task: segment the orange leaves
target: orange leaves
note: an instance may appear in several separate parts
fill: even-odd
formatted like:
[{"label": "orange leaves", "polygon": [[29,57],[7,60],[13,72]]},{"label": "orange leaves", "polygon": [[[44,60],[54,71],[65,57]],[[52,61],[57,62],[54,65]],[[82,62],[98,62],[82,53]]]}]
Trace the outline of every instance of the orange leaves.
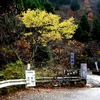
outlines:
[{"label": "orange leaves", "polygon": [[68,12],[69,15],[74,16],[74,11],[70,10]]},{"label": "orange leaves", "polygon": [[29,58],[30,56],[31,58],[32,52],[29,50],[31,49],[30,44],[28,44],[26,40],[24,38],[20,40],[17,40],[14,44],[14,48],[15,48],[17,52],[20,56],[22,59],[26,59],[26,62]]},{"label": "orange leaves", "polygon": [[25,39],[22,39],[17,41],[13,44],[16,46],[21,46],[21,47],[30,49],[30,46]]},{"label": "orange leaves", "polygon": [[91,20],[91,22],[94,18],[94,16],[92,12],[88,13],[88,20]]},{"label": "orange leaves", "polygon": [[89,0],[84,0],[85,3],[89,3]]}]

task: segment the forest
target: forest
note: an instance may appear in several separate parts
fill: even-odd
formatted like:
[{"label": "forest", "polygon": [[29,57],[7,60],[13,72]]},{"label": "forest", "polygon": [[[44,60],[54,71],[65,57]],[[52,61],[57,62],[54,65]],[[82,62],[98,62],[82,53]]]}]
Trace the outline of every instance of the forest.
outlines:
[{"label": "forest", "polygon": [[[35,69],[39,72],[37,72],[37,77],[44,76],[48,76],[53,75],[55,71],[59,70],[61,71],[65,69],[70,68],[70,53],[73,52],[75,53],[75,62],[74,66],[75,68],[79,68],[81,62],[85,62],[87,63],[89,57],[94,57],[98,58],[100,54],[100,46],[99,48],[100,41],[99,36],[100,38],[100,0],[2,0],[4,1],[0,1],[0,80],[24,78],[24,72],[27,68],[27,64],[30,63],[31,65],[31,69]],[[96,47],[92,47],[93,42],[94,44],[95,42],[97,47],[98,44],[98,51]]]}]

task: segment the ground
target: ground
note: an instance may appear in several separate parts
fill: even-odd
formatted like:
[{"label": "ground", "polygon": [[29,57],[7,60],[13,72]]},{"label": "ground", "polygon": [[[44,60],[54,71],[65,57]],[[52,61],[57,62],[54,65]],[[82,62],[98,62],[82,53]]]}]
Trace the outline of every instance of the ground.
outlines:
[{"label": "ground", "polygon": [[75,87],[59,88],[53,88],[49,89],[45,88],[47,89],[41,88],[30,88],[25,90],[14,92],[16,93],[12,93],[8,95],[6,95],[2,97],[1,98],[0,100],[100,100],[100,96],[99,98],[100,92],[100,76],[96,75],[92,75],[92,72],[90,71],[88,71],[87,80],[87,85],[83,87]]}]

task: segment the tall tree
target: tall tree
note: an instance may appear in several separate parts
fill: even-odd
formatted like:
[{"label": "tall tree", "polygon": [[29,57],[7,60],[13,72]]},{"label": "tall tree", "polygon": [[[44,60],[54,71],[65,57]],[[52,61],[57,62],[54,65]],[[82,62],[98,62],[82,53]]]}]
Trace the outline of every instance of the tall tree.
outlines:
[{"label": "tall tree", "polygon": [[97,3],[97,7],[99,14],[100,12],[100,0],[98,0]]},{"label": "tall tree", "polygon": [[14,4],[15,3],[18,10],[20,11],[24,10],[24,5],[23,0],[14,0]]},{"label": "tall tree", "polygon": [[70,20],[65,20],[62,22],[60,22],[60,17],[56,15],[49,13],[45,12],[47,11],[43,11],[36,9],[38,10],[29,10],[25,13],[23,13],[22,21],[25,25],[27,29],[28,27],[29,32],[28,30],[27,33],[23,34],[25,36],[26,40],[28,40],[29,43],[32,47],[32,62],[33,60],[33,59],[37,50],[38,47],[42,45],[43,46],[50,45],[53,41],[60,40],[64,38],[66,38],[67,39],[72,37],[74,33],[75,29],[76,31],[77,26],[74,22],[74,19],[72,18],[68,19]]},{"label": "tall tree", "polygon": [[71,7],[70,5],[71,10],[76,11],[80,9],[80,4],[79,6],[78,0],[71,0]]},{"label": "tall tree", "polygon": [[75,34],[73,36],[74,39],[78,41],[83,42],[82,39],[83,41],[83,31],[81,27],[80,26],[79,24],[78,29],[76,29]]},{"label": "tall tree", "polygon": [[89,41],[90,37],[89,35],[90,33],[90,26],[88,22],[87,18],[84,14],[81,18],[78,29],[76,31],[73,37],[75,39],[81,42],[85,42]]},{"label": "tall tree", "polygon": [[54,4],[56,2],[55,6],[56,4],[55,9],[58,10],[59,10],[59,8],[62,4],[65,5],[70,5],[71,1],[72,0],[55,0],[57,1],[53,1]]},{"label": "tall tree", "polygon": [[64,2],[63,0],[64,4],[70,5],[71,1],[72,0],[64,0]]},{"label": "tall tree", "polygon": [[[17,17],[15,12],[15,15],[10,13],[9,14],[2,17],[2,19],[0,19],[0,22],[2,22],[0,26],[0,42],[5,45],[4,47],[0,48],[0,55],[6,60],[4,61],[11,62],[9,61],[12,60],[14,61],[19,59],[20,60],[26,63],[30,62],[34,62],[36,59],[34,58],[39,58],[40,60],[40,56],[46,54],[44,55],[48,55],[48,57],[51,57],[49,50],[51,49],[47,48],[49,49],[46,49],[46,46],[48,46],[53,43],[54,43],[54,41],[65,38],[70,38],[73,36],[75,29],[76,31],[77,26],[74,22],[74,19],[72,18],[68,19],[70,20],[65,20],[62,22],[60,22],[60,17],[51,13],[47,13],[46,11],[42,11],[38,9],[36,10],[28,10],[20,15],[21,16],[17,15]],[[41,51],[43,51],[42,53],[41,55]],[[44,59],[41,60],[44,61]],[[11,56],[11,58],[10,57],[8,56]],[[10,58],[10,60],[8,59]],[[47,59],[46,57],[45,59]]]},{"label": "tall tree", "polygon": [[28,8],[32,9],[37,8],[42,10],[46,10],[48,12],[54,13],[54,8],[49,0],[23,0],[26,11]]},{"label": "tall tree", "polygon": [[83,31],[90,32],[90,26],[88,21],[86,15],[82,15],[80,22],[80,25]]},{"label": "tall tree", "polygon": [[54,14],[55,12],[54,13],[54,8],[50,2],[47,2],[43,4],[43,5],[45,9],[48,13],[50,12]]},{"label": "tall tree", "polygon": [[93,27],[91,33],[92,40],[96,40],[100,42],[100,20],[99,22],[98,18],[95,18],[93,21]]}]

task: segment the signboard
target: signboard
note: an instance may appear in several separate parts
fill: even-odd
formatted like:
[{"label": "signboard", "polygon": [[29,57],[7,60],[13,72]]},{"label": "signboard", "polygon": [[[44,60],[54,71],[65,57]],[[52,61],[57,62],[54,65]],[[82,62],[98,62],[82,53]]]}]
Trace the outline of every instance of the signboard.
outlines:
[{"label": "signboard", "polygon": [[73,65],[74,65],[74,53],[70,53],[70,64]]},{"label": "signboard", "polygon": [[81,63],[81,68],[80,75],[82,79],[87,79],[87,64],[85,63]]},{"label": "signboard", "polygon": [[33,70],[26,70],[26,80],[27,84],[26,87],[31,87],[36,86],[35,77],[35,71]]}]

